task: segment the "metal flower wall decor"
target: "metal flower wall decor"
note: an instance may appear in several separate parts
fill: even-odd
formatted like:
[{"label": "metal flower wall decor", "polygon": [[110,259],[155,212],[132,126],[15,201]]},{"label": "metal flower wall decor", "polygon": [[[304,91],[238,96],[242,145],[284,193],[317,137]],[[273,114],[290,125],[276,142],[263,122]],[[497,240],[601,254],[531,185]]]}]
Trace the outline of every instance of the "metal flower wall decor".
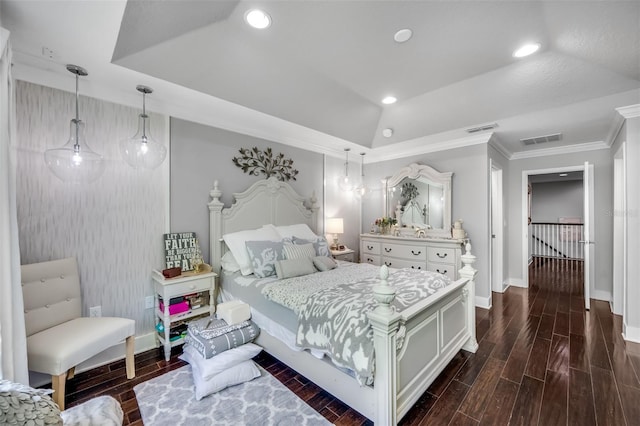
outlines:
[{"label": "metal flower wall decor", "polygon": [[293,169],[293,160],[284,158],[284,154],[280,153],[274,156],[272,149],[268,148],[264,151],[259,150],[256,146],[250,149],[244,147],[239,150],[241,157],[234,157],[232,160],[235,165],[240,168],[246,173],[257,176],[263,174],[268,178],[275,176],[278,180],[283,181],[295,180],[299,170]]}]

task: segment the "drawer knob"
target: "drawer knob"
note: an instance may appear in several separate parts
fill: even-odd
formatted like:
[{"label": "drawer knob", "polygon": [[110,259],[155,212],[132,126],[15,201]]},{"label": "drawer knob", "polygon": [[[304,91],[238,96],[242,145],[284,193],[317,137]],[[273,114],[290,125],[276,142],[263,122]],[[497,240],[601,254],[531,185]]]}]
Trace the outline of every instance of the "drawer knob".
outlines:
[{"label": "drawer knob", "polygon": [[445,253],[441,255],[440,253],[436,253],[436,254],[439,258],[443,259],[447,257],[447,253]]},{"label": "drawer knob", "polygon": [[373,246],[369,245],[367,245],[367,249],[369,250],[373,250]]},{"label": "drawer knob", "polygon": [[437,272],[443,274],[444,276],[447,272],[447,270],[441,271],[438,269],[436,269]]},{"label": "drawer knob", "polygon": [[392,264],[391,262],[385,262],[387,261],[384,262],[386,266],[390,267]]},{"label": "drawer knob", "polygon": [[420,250],[416,252],[413,250],[411,250],[411,252],[412,254],[417,256],[421,254],[421,251]]},{"label": "drawer knob", "polygon": [[373,259],[371,258],[367,258],[367,262],[369,263],[373,263]]},{"label": "drawer knob", "polygon": [[412,265],[411,267],[412,269],[416,269],[421,270],[421,266],[416,267]]},{"label": "drawer knob", "polygon": [[390,248],[385,247],[384,250],[385,248],[385,252],[389,253],[393,250]]}]

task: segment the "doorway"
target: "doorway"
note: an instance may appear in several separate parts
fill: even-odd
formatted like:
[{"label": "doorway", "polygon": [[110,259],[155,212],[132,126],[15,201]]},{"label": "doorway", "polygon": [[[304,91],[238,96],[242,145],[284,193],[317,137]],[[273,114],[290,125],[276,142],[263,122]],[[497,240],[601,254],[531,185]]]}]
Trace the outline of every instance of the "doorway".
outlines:
[{"label": "doorway", "polygon": [[[584,253],[584,264],[582,269],[584,273],[584,300],[586,309],[589,309],[589,297],[593,290],[593,252],[594,248],[593,243],[593,214],[593,166],[587,163],[583,165],[537,170],[523,170],[522,185],[522,227],[523,231],[522,252],[522,275],[525,287],[529,287],[529,265],[532,260],[533,245],[537,244],[547,251],[543,256],[564,258],[571,257],[565,254],[566,247],[559,249],[557,245],[548,243],[548,239],[554,241],[558,244],[565,244],[569,241],[575,246],[580,240],[580,251]],[[549,228],[555,229],[558,234],[550,237],[538,237],[533,235],[534,226],[529,226],[531,215],[531,197],[528,186],[530,180],[543,175],[547,176],[552,180],[555,175],[559,181],[563,175],[574,174],[579,171],[582,182],[582,199],[577,204],[582,208],[576,216],[581,216],[584,222],[584,226],[580,224],[581,231],[569,225],[557,225],[560,221],[558,217],[548,220]],[[578,236],[573,231],[578,231],[582,235]],[[546,225],[543,220],[541,225]]]},{"label": "doorway", "polygon": [[490,221],[490,275],[492,292],[496,292],[503,293],[505,289],[503,275],[503,246],[504,242],[503,233],[503,190],[502,171],[497,164],[491,162],[491,186],[490,190],[491,198]]},{"label": "doorway", "polygon": [[626,312],[627,266],[626,262],[627,258],[626,249],[628,242],[627,243],[626,192],[626,157],[626,147],[624,141],[618,150],[614,155],[614,189],[613,230],[613,277],[612,312],[625,318]]}]

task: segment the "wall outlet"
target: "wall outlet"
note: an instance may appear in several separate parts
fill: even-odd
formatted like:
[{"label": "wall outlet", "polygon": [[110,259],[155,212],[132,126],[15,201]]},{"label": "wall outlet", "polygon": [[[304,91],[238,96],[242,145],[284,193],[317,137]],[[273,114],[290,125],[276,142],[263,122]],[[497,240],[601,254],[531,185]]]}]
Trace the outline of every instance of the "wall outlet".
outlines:
[{"label": "wall outlet", "polygon": [[146,296],[145,299],[145,309],[152,309],[154,306],[154,296]]},{"label": "wall outlet", "polygon": [[89,316],[92,317],[101,317],[102,313],[101,312],[101,306],[95,306],[89,308]]}]

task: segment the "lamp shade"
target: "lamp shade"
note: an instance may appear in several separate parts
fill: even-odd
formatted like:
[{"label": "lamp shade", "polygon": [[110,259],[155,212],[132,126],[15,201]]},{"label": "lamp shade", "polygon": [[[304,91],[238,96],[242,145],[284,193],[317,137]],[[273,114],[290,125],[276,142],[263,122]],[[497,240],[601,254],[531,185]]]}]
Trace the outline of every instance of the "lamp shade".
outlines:
[{"label": "lamp shade", "polygon": [[330,234],[340,234],[344,233],[343,220],[343,218],[328,218],[326,224],[326,232]]}]

